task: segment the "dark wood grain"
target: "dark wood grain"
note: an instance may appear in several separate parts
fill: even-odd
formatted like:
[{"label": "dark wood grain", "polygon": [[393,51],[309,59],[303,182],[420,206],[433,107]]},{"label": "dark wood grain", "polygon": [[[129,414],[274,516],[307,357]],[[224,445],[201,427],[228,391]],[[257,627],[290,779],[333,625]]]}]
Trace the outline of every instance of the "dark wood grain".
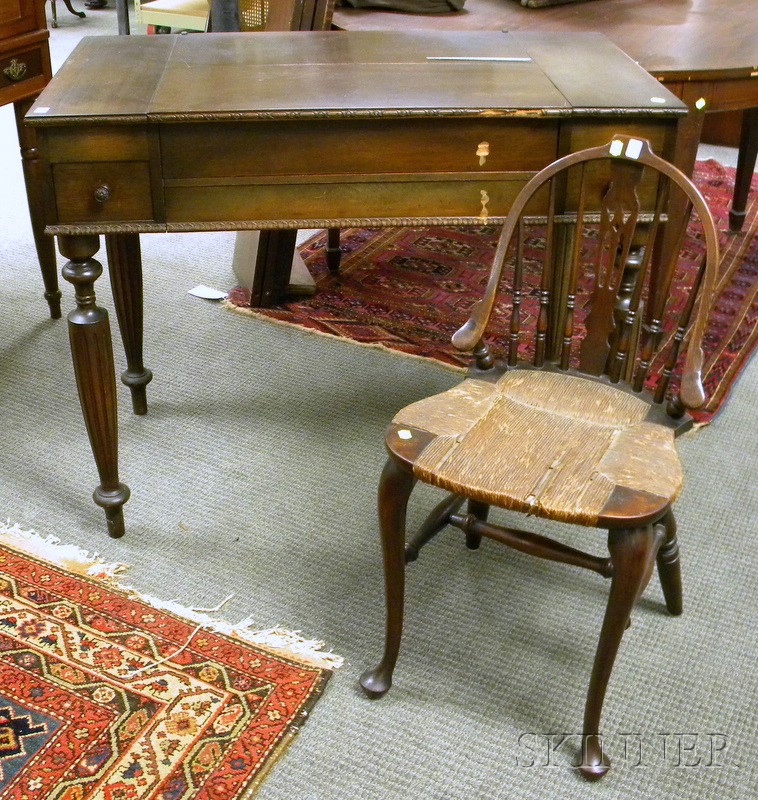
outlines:
[{"label": "dark wood grain", "polygon": [[[681,490],[682,471],[672,443],[684,410],[702,405],[702,340],[714,290],[719,255],[717,230],[703,196],[681,171],[652,152],[648,142],[618,134],[607,144],[564,156],[535,175],[515,199],[499,240],[485,292],[452,342],[460,351],[471,350],[475,365],[462,385],[401,409],[384,434],[390,458],[380,485],[380,527],[385,550],[387,613],[385,654],[376,668],[364,673],[360,683],[369,696],[380,696],[391,687],[402,631],[404,574],[397,551],[404,532],[404,510],[413,477],[447,492],[406,548],[409,561],[417,559],[420,548],[448,524],[465,532],[468,546],[477,548],[482,535],[531,556],[580,567],[612,579],[587,694],[579,770],[589,780],[605,776],[611,764],[602,746],[601,715],[612,668],[633,607],[648,582],[656,562],[668,611],[675,615],[683,611],[680,560],[672,504]],[[677,253],[657,245],[673,224],[677,244],[686,219],[673,220],[665,215],[672,192],[681,192],[707,250],[682,309],[675,316],[668,303],[674,272],[682,273]],[[607,559],[536,533],[486,521],[490,506],[566,523],[609,529]],[[491,313],[503,314],[510,304],[508,365],[493,365],[484,342]],[[689,329],[688,351],[678,394],[668,394],[668,381]],[[665,358],[664,378],[653,393],[643,390],[650,362],[659,355]],[[579,274],[584,285],[583,324],[575,325],[574,315]],[[561,336],[552,348],[546,340],[554,316],[559,315]],[[529,272],[530,315],[522,319],[525,271]],[[634,342],[644,304],[641,344]],[[468,513],[457,511],[468,500]],[[633,258],[633,244],[643,249]]]},{"label": "dark wood grain", "polygon": [[0,0],[0,105],[13,102],[33,235],[45,289],[44,294],[51,318],[60,318],[61,310],[54,242],[44,234],[46,193],[44,187],[45,168],[39,152],[36,132],[24,125],[23,119],[36,97],[49,81],[52,75],[43,0]]},{"label": "dark wood grain", "polygon": [[59,237],[59,245],[62,255],[69,259],[62,271],[63,277],[75,287],[76,308],[68,314],[69,333],[76,381],[83,415],[100,480],[93,494],[93,500],[105,510],[109,536],[117,538],[124,534],[123,504],[128,500],[130,492],[127,486],[119,481],[118,459],[117,407],[112,344],[107,311],[96,304],[94,283],[102,273],[102,266],[93,257],[99,249],[99,236]]},{"label": "dark wood grain", "polygon": [[[580,73],[584,64],[607,63],[615,79],[593,97],[591,86],[573,83],[565,70],[542,53],[559,38],[485,33],[472,35],[287,33],[144,37],[94,37],[83,40],[26,117],[38,136],[47,178],[47,231],[64,236],[107,235],[117,307],[127,351],[126,381],[133,391],[135,408],[144,412],[144,389],[149,373],[142,362],[139,251],[135,235],[154,231],[271,229],[262,236],[259,252],[263,268],[253,288],[257,303],[273,303],[286,289],[295,228],[349,224],[398,224],[433,221],[481,224],[483,218],[503,219],[520,189],[536,171],[579,143],[600,144],[618,127],[650,137],[664,154],[672,158],[677,124],[685,107],[669,94],[663,107],[649,100],[657,82],[606,41],[592,34],[559,44]],[[532,59],[528,61],[466,61],[468,57]],[[478,359],[485,368],[492,360],[482,345]],[[137,77],[128,83],[114,77],[134,71]],[[429,60],[427,56],[461,59],[452,61]]]},{"label": "dark wood grain", "polygon": [[600,733],[600,722],[603,704],[609,680],[623,634],[628,625],[633,606],[649,581],[661,539],[660,531],[651,525],[642,528],[610,531],[608,541],[613,573],[606,612],[602,626],[590,680],[585,708],[580,769],[583,775],[590,780],[597,780],[606,774],[611,764],[603,751]]},{"label": "dark wood grain", "polygon": [[[755,110],[758,105],[758,29],[755,0],[700,0],[684,3],[679,0],[606,0],[531,10],[511,0],[469,0],[461,13],[441,15],[413,15],[342,8],[335,13],[335,26],[347,30],[404,30],[407,26],[441,32],[452,30],[507,30],[513,32],[559,32],[569,35],[584,31],[601,32],[687,104],[691,114],[681,124],[681,140],[677,150],[677,165],[689,176],[693,167],[705,113],[745,110],[731,225],[733,230],[739,230],[745,201],[756,162],[755,137]],[[595,84],[603,86],[607,81],[593,79],[603,71],[586,73]]]},{"label": "dark wood grain", "polygon": [[385,651],[378,666],[361,674],[360,683],[366,694],[373,698],[381,697],[391,688],[392,676],[397,659],[402,632],[404,604],[405,545],[405,520],[408,499],[415,483],[414,475],[394,458],[389,458],[385,466],[379,487],[378,502],[385,581],[386,607],[386,624]]},{"label": "dark wood grain", "polygon": [[699,73],[748,74],[756,63],[755,36],[756,32],[755,5],[753,0],[699,0],[683,3],[678,0],[606,0],[546,8],[536,11],[524,8],[511,0],[468,0],[462,13],[443,15],[416,15],[338,8],[334,17],[335,26],[347,30],[395,30],[409,27],[439,31],[465,31],[496,30],[574,33],[588,30],[602,32],[645,68],[657,75],[683,73],[691,77]]},{"label": "dark wood grain", "polygon": [[143,360],[143,290],[141,252],[138,234],[111,234],[106,236],[109,273],[119,326],[127,360],[127,368],[121,375],[122,382],[130,388],[134,413],[140,415],[147,414],[146,387],[153,377],[151,371],[145,368]]}]

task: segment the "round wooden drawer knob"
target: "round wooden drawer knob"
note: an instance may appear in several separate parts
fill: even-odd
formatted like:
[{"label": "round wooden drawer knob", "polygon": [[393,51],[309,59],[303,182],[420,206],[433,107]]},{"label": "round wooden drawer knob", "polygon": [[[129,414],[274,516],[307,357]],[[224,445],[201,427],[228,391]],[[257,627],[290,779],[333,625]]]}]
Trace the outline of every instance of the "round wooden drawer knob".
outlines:
[{"label": "round wooden drawer knob", "polygon": [[109,200],[111,196],[111,190],[109,186],[104,184],[97,188],[94,192],[94,197],[97,202],[103,204]]}]

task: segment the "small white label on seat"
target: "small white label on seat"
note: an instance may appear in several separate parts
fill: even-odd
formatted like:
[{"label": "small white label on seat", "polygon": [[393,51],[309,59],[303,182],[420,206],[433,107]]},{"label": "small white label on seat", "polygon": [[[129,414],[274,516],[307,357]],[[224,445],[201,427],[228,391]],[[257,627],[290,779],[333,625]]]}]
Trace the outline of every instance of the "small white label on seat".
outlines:
[{"label": "small white label on seat", "polygon": [[35,109],[34,110],[33,114],[45,114],[49,112],[50,111],[50,107],[39,107]]},{"label": "small white label on seat", "polygon": [[644,143],[640,140],[634,139],[630,139],[627,145],[625,156],[632,159],[637,159],[641,152]]},{"label": "small white label on seat", "polygon": [[412,439],[412,431],[405,429],[401,429],[396,432],[399,438],[404,440],[408,440]]}]

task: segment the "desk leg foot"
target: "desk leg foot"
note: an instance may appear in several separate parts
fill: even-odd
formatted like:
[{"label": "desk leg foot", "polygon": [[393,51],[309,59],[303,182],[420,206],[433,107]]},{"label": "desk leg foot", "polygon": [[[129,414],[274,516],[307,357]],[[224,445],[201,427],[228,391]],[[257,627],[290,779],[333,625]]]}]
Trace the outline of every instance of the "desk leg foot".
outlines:
[{"label": "desk leg foot", "polygon": [[130,388],[134,413],[138,415],[147,414],[146,386],[152,380],[152,372],[143,365],[143,291],[142,266],[139,234],[110,234],[105,237],[109,268],[109,272],[117,317],[127,358],[127,368],[121,375],[122,382]]},{"label": "desk leg foot", "polygon": [[127,485],[120,482],[115,489],[106,490],[101,483],[93,493],[93,501],[105,510],[108,534],[112,538],[121,538],[125,532],[123,506],[130,496],[130,491]]},{"label": "desk leg foot", "polygon": [[129,489],[118,480],[118,438],[115,375],[110,328],[107,311],[97,306],[94,287],[95,282],[102,273],[102,265],[93,258],[99,247],[99,237],[92,235],[60,236],[59,247],[62,255],[69,259],[62,271],[63,277],[75,287],[76,308],[67,315],[74,370],[83,416],[100,479],[100,483],[93,496],[96,503],[105,509],[110,536],[121,536],[124,531],[122,507],[129,497]]},{"label": "desk leg foot", "polygon": [[61,293],[59,289],[54,239],[44,233],[45,224],[44,187],[43,165],[39,155],[35,130],[23,123],[24,116],[36,98],[30,98],[15,103],[14,107],[24,175],[33,234],[45,290],[44,295],[49,307],[50,318],[57,319],[61,317]]},{"label": "desk leg foot", "polygon": [[746,215],[747,200],[758,154],[758,108],[744,110],[742,124],[733,200],[732,206],[729,212],[729,227],[732,232],[739,232],[742,228]]}]

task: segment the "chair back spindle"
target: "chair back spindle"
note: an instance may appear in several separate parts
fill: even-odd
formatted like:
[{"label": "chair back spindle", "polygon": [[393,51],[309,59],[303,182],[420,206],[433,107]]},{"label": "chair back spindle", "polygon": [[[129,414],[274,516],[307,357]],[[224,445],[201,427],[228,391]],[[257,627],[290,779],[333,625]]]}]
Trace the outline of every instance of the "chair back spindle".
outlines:
[{"label": "chair back spindle", "polygon": [[[516,197],[503,229],[483,298],[473,305],[469,319],[454,335],[453,344],[460,350],[477,350],[477,364],[482,368],[484,333],[498,294],[504,269],[512,272],[506,368],[520,366],[520,350],[526,340],[524,326],[531,316],[534,320],[532,366],[569,369],[592,376],[606,376],[611,383],[628,381],[635,392],[642,392],[651,366],[660,353],[665,365],[651,402],[663,403],[685,339],[689,339],[679,400],[672,407],[698,408],[705,400],[701,376],[703,357],[701,344],[714,287],[718,256],[717,234],[710,212],[695,185],[675,167],[653,154],[647,142],[619,134],[608,144],[566,156],[535,175]],[[706,253],[690,287],[674,282],[681,240],[692,211],[702,227]],[[686,213],[674,231],[665,215],[673,192],[682,191],[687,197]],[[678,320],[666,322],[666,305],[673,286],[680,295],[689,292]],[[532,251],[542,249],[542,267],[537,286]],[[536,235],[544,238],[544,248],[533,247]],[[531,236],[528,229],[540,225],[540,233]],[[631,257],[636,247],[641,248],[641,259]]]},{"label": "chair back spindle", "polygon": [[[547,341],[547,334],[549,326],[551,293],[551,276],[548,270],[543,269],[539,294],[539,310],[535,341],[534,365],[541,368],[544,364]],[[545,253],[544,257],[545,263],[552,263],[554,255],[555,211],[557,188],[557,183],[554,179],[550,184],[545,242]]]},{"label": "chair back spindle", "polygon": [[517,365],[520,334],[520,312],[522,295],[523,258],[525,227],[522,217],[518,222],[517,235],[517,249],[514,273],[509,335],[508,356],[508,365],[513,366]]}]

